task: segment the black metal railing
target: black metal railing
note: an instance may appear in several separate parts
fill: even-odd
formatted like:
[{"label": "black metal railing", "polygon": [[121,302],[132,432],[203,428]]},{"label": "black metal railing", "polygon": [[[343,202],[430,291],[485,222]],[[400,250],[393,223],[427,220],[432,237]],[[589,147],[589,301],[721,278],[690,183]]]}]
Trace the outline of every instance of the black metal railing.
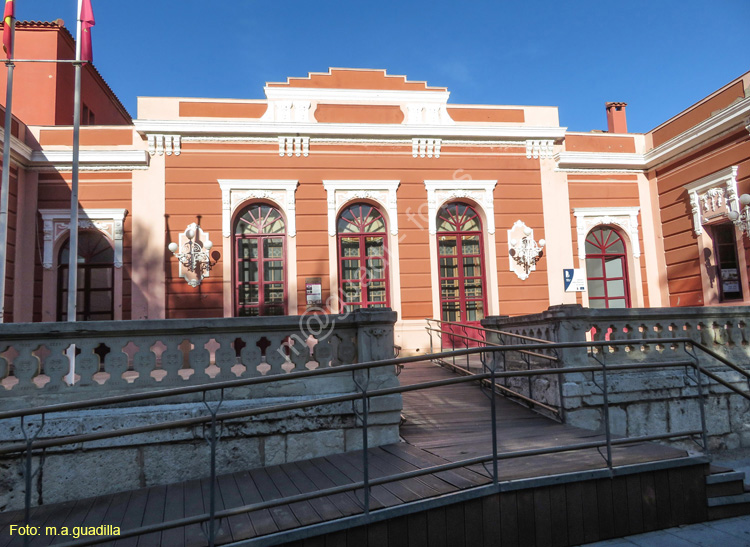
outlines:
[{"label": "black metal railing", "polygon": [[[606,448],[606,468],[613,472],[612,447],[648,441],[683,438],[694,439],[704,451],[708,452],[704,394],[704,376],[721,384],[750,401],[750,395],[727,382],[701,365],[696,356],[696,350],[701,351],[749,377],[746,371],[727,362],[690,338],[670,338],[666,339],[649,339],[647,343],[661,343],[682,346],[684,357],[670,362],[609,364],[603,358],[603,349],[635,343],[639,340],[554,343],[533,343],[468,348],[411,357],[403,357],[302,372],[294,372],[281,376],[250,378],[75,402],[0,412],[0,420],[20,419],[24,442],[0,446],[0,455],[21,454],[24,459],[26,488],[25,525],[30,523],[31,459],[33,453],[54,447],[194,425],[206,425],[208,431],[205,436],[211,452],[209,474],[211,478],[208,513],[122,531],[118,536],[99,536],[63,544],[67,546],[92,545],[115,539],[123,539],[200,523],[209,546],[215,545],[219,520],[231,516],[350,491],[363,490],[362,512],[366,517],[371,511],[369,492],[374,486],[477,464],[492,463],[492,488],[499,489],[499,462],[513,458],[593,448]],[[566,350],[576,348],[598,349],[591,365],[565,368],[562,372],[600,374],[603,393],[604,439],[595,441],[530,450],[498,452],[496,390],[489,390],[492,436],[492,453],[477,457],[379,478],[370,478],[368,448],[368,424],[369,402],[376,397],[478,381],[488,381],[491,386],[498,386],[498,380],[516,376],[537,376],[561,373],[560,368],[508,371],[496,371],[497,356],[513,352],[545,350]],[[308,493],[221,510],[216,510],[216,446],[220,438],[219,429],[225,421],[342,402],[361,402],[361,407],[354,409],[362,427],[363,478],[358,482]],[[613,439],[609,420],[608,377],[612,372],[682,367],[694,371],[693,379],[697,388],[701,428],[660,434]],[[204,393],[219,390],[219,398],[204,416],[124,429],[45,439],[37,438],[49,413],[131,402],[151,400],[189,393]],[[225,389],[262,383],[281,382],[341,373],[352,373],[358,392],[264,407],[228,412],[219,412]],[[410,385],[368,390],[368,372],[376,367],[399,366],[425,360],[449,359],[478,354],[486,371],[472,375]],[[34,434],[27,430],[25,420],[31,416],[40,416],[39,426]]]}]

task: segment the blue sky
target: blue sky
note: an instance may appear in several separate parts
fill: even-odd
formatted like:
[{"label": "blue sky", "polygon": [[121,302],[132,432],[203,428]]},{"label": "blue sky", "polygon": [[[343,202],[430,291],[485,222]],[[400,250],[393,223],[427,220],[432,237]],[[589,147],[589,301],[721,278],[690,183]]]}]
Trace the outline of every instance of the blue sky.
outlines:
[{"label": "blue sky", "polygon": [[[644,133],[750,69],[747,26],[750,21],[750,0],[657,0],[477,1],[411,0],[370,2],[308,1],[263,2],[256,0],[91,0],[97,23],[92,32],[96,66],[135,118],[137,96],[171,96],[263,99],[263,84],[334,67],[380,68],[450,89],[450,103],[542,105],[559,106],[560,124],[578,132],[606,128],[605,101],[627,101],[629,131]],[[19,20],[63,20],[75,36],[76,0],[16,0]]]}]

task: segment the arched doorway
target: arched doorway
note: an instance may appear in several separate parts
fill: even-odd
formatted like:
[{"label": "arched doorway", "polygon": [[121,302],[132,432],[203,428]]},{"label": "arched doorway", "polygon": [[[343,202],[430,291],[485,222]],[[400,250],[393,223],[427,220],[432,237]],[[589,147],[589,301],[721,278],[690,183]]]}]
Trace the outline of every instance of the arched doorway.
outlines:
[{"label": "arched doorway", "polygon": [[589,308],[627,308],[631,307],[630,296],[630,288],[627,265],[626,245],[621,235],[611,227],[603,226],[592,229],[588,234],[585,241],[587,281]]},{"label": "arched doorway", "polygon": [[388,267],[387,224],[382,214],[375,206],[364,203],[355,203],[343,209],[337,218],[337,241],[339,268],[341,311],[346,312],[362,308],[379,308],[388,307],[390,293]]},{"label": "arched doorway", "polygon": [[[78,240],[76,321],[114,320],[114,250],[110,241],[100,232],[93,230],[84,230],[79,233]],[[57,321],[68,321],[67,309],[70,243],[69,237],[59,251],[58,260]]]},{"label": "arched doorway", "polygon": [[258,316],[283,315],[287,314],[286,259],[285,245],[286,235],[286,226],[280,211],[273,206],[263,203],[253,203],[242,209],[236,218],[234,226],[234,298],[235,316]]},{"label": "arched doorway", "polygon": [[[482,225],[480,217],[475,208],[463,202],[452,202],[442,206],[438,211],[436,221],[440,291],[441,320],[479,326],[479,320],[485,318],[486,302],[486,294],[484,288],[484,255]],[[469,336],[473,337],[479,333],[468,331]],[[455,340],[455,345],[464,345]],[[471,341],[467,345],[474,345]]]}]

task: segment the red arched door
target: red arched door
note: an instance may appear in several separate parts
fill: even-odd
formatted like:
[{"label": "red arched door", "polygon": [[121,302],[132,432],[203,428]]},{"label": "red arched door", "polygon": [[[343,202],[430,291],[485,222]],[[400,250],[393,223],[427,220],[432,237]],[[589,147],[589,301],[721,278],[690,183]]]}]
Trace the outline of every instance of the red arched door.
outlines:
[{"label": "red arched door", "polygon": [[234,239],[235,264],[234,279],[235,316],[252,316],[285,315],[287,306],[285,262],[285,246],[286,232],[283,217],[277,209],[267,204],[257,203],[248,206],[239,214],[235,222]]},{"label": "red arched door", "polygon": [[[486,295],[484,288],[483,238],[481,220],[476,210],[468,204],[457,202],[452,202],[441,207],[437,215],[437,235],[439,270],[440,290],[441,320],[446,321],[479,325],[479,321],[485,317],[486,303]],[[478,333],[470,330],[468,336],[472,337]]]},{"label": "red arched door", "polygon": [[346,207],[340,214],[337,220],[337,229],[341,311],[346,312],[361,308],[380,308],[389,306],[389,292],[387,250],[387,226],[384,218],[375,206],[363,203],[358,203]]},{"label": "red arched door", "polygon": [[629,280],[627,270],[626,249],[625,244],[622,238],[614,229],[607,227],[599,227],[590,231],[585,241],[588,296],[590,308],[630,308]]}]

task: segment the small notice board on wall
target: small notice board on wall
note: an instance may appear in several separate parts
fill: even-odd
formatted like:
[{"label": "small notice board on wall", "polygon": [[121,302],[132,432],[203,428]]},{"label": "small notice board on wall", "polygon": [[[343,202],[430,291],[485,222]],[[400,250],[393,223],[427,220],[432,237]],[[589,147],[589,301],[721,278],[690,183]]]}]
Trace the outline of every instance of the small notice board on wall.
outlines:
[{"label": "small notice board on wall", "polygon": [[306,303],[308,307],[318,306],[322,306],[322,281],[320,277],[305,278],[306,288]]},{"label": "small notice board on wall", "polygon": [[586,292],[586,280],[583,269],[563,269],[564,277],[564,288],[565,292]]}]

